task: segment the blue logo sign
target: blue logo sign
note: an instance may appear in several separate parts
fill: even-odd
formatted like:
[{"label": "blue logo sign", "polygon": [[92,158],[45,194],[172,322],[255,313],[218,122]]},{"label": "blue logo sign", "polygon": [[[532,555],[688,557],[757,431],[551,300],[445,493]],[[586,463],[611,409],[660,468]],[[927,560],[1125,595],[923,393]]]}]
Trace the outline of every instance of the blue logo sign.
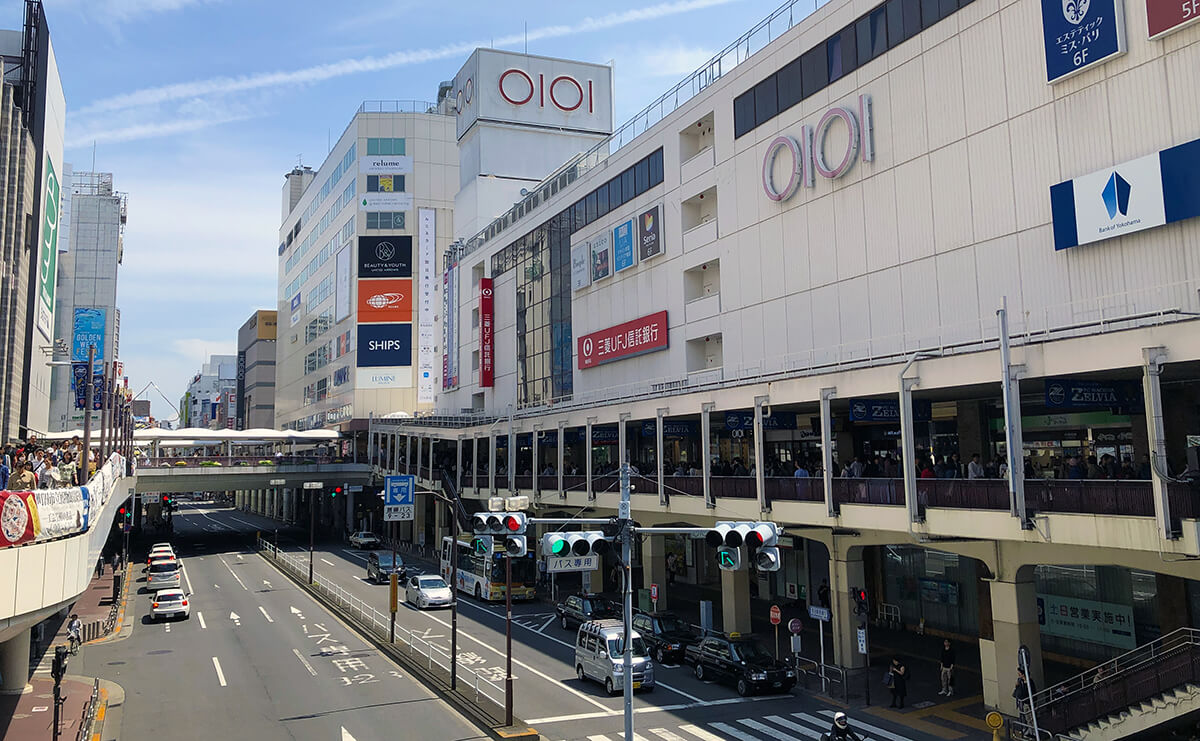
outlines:
[{"label": "blue logo sign", "polygon": [[[869,399],[859,398],[850,400],[849,417],[850,421],[859,422],[891,422],[900,423],[900,408],[898,399]],[[914,421],[930,421],[932,414],[932,403],[927,400],[913,399],[912,404]]]},{"label": "blue logo sign", "polygon": [[1128,215],[1131,185],[1114,170],[1101,194],[1110,219],[1115,219],[1118,213],[1123,216]]},{"label": "blue logo sign", "polygon": [[409,475],[395,475],[385,477],[385,505],[389,506],[414,505],[415,476]]},{"label": "blue logo sign", "polygon": [[290,301],[291,310],[295,311],[300,308],[301,302],[301,293],[298,292]]},{"label": "blue logo sign", "polygon": [[1048,82],[1054,82],[1068,77],[1125,52],[1125,37],[1123,0],[1042,0],[1042,17]]},{"label": "blue logo sign", "polygon": [[[770,416],[764,416],[762,422],[764,430],[792,430],[797,429],[797,415],[793,412],[773,411]],[[728,430],[752,430],[754,425],[754,412],[726,411],[725,416],[725,425]]]},{"label": "blue logo sign", "polygon": [[633,221],[629,220],[620,224],[613,230],[615,271],[619,272],[634,266],[636,261],[634,246],[634,236]]},{"label": "blue logo sign", "polygon": [[1133,381],[1104,381],[1100,382],[1066,378],[1048,378],[1045,382],[1044,397],[1046,407],[1050,409],[1109,409],[1118,414],[1140,413],[1145,409],[1141,384]]},{"label": "blue logo sign", "polygon": [[412,325],[408,323],[396,323],[392,324],[358,324],[357,353],[357,367],[391,367],[412,365]]}]

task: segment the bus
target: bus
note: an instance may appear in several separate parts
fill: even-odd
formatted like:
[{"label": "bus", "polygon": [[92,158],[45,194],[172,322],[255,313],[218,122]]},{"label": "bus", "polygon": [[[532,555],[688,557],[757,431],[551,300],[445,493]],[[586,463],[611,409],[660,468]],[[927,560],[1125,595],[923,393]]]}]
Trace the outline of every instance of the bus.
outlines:
[{"label": "bus", "polygon": [[[494,601],[505,599],[505,586],[506,570],[505,557],[501,553],[481,554],[472,551],[469,535],[456,538],[447,536],[443,538],[440,556],[440,574],[447,584],[456,584],[457,589],[481,600]],[[537,569],[534,553],[530,553],[523,557],[512,559],[513,600],[532,600],[535,596]],[[456,579],[454,572],[455,561],[458,567]]]}]

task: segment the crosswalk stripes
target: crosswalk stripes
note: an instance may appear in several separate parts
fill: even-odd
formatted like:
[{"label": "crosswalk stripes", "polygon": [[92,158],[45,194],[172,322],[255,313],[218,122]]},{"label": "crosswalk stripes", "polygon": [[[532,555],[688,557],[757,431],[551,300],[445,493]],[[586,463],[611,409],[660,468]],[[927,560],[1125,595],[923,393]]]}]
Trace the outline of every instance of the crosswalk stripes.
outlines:
[{"label": "crosswalk stripes", "polygon": [[[634,734],[635,741],[820,741],[822,735],[829,732],[834,711],[820,710],[813,713],[798,712],[787,715],[773,715],[751,718],[727,719],[722,722],[711,722],[699,724],[686,724],[670,729],[664,727],[648,728]],[[855,719],[851,724],[860,735],[868,734],[872,741],[911,741],[911,739]],[[624,732],[607,735],[600,734],[587,736],[587,741],[616,741],[624,738]]]}]

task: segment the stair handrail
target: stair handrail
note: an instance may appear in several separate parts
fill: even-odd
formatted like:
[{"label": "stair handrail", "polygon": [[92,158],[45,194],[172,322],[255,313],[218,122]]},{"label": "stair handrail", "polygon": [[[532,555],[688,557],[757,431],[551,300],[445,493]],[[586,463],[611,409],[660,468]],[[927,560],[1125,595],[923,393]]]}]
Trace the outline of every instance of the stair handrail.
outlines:
[{"label": "stair handrail", "polygon": [[1183,627],[1102,663],[1096,665],[1075,676],[1035,693],[1033,699],[1036,709],[1053,702],[1061,701],[1073,694],[1095,686],[1114,681],[1123,676],[1151,664],[1188,646],[1200,646],[1200,629]]}]

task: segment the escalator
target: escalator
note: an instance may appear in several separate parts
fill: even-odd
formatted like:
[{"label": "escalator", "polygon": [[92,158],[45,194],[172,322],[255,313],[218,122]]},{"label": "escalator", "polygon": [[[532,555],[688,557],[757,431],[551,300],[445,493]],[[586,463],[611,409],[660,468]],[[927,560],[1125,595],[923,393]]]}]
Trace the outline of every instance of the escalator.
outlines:
[{"label": "escalator", "polygon": [[1035,694],[1036,721],[1042,739],[1093,741],[1139,738],[1164,738],[1170,728],[1200,720],[1200,629],[1182,628]]}]

